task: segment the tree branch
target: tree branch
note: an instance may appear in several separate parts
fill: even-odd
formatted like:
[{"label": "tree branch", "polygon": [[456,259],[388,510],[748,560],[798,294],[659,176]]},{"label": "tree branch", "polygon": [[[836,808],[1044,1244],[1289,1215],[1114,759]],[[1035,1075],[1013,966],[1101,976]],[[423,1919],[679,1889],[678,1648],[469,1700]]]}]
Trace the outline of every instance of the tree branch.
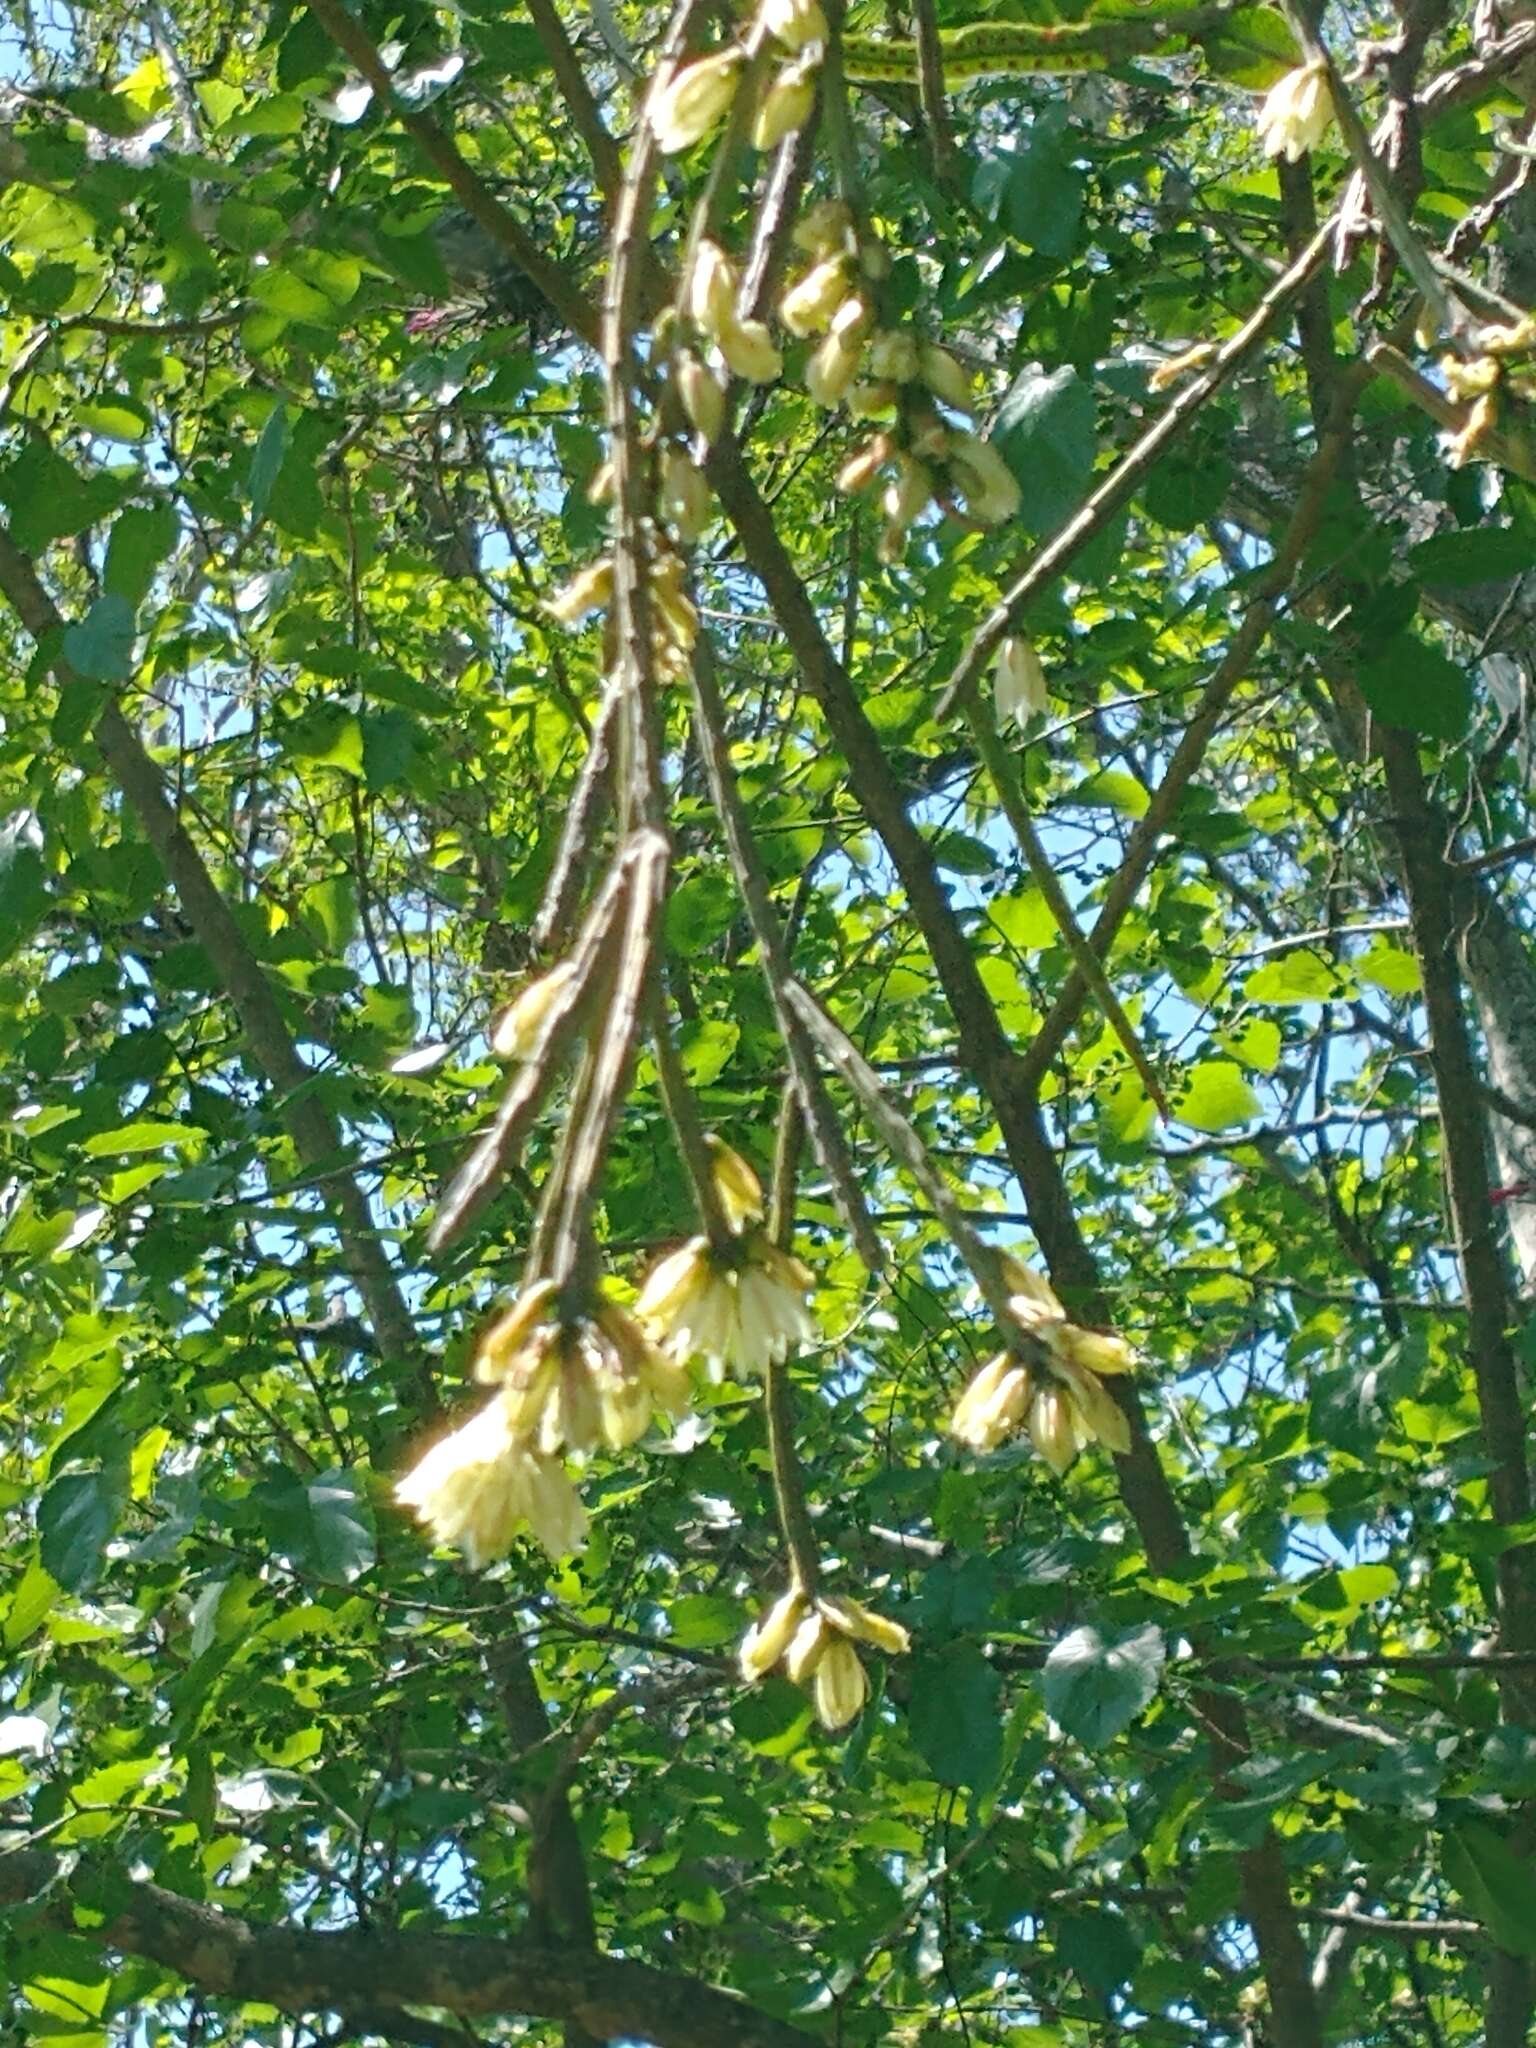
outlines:
[{"label": "tree branch", "polygon": [[45,1916],[79,1941],[158,1962],[207,1995],[268,2003],[290,2014],[365,2009],[376,2015],[422,2006],[458,2015],[512,2014],[575,2023],[595,2039],[641,2038],[661,2048],[809,2048],[816,2038],[697,1980],[569,1945],[411,1932],[318,1932],[256,1922],[185,1898],[149,1882],[131,1882],[129,1902],[102,1924],[76,1925],[68,1880],[58,1859],[38,1850],[0,1856],[0,1906],[46,1900]]}]

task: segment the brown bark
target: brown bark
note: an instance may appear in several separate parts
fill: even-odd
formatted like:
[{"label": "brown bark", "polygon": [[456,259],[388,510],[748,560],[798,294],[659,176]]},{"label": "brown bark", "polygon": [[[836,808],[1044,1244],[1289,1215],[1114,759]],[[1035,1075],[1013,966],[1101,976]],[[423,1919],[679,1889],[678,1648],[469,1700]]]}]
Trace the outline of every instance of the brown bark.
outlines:
[{"label": "brown bark", "polygon": [[449,1935],[362,1931],[316,1932],[263,1924],[184,1898],[149,1882],[131,1883],[131,1900],[102,1925],[92,1911],[77,1925],[58,1861],[42,1851],[0,1856],[0,1907],[43,1899],[42,1911],[60,1929],[103,1949],[156,1961],[208,1996],[269,2003],[288,2013],[342,2012],[399,2013],[409,2034],[409,2008],[426,2006],[463,2018],[504,2013],[573,2023],[596,2039],[641,2038],[664,2048],[808,2048],[814,2037],[691,1978],[591,1952],[579,1946]]}]

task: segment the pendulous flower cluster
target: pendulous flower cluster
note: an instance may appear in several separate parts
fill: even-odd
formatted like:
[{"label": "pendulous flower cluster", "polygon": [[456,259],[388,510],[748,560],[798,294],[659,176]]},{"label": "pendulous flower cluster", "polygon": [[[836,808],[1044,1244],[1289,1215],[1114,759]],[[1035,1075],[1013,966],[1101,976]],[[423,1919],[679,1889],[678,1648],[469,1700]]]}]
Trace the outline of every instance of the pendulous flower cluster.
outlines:
[{"label": "pendulous flower cluster", "polygon": [[734,1234],[729,1245],[718,1246],[700,1235],[666,1256],[649,1272],[634,1311],[655,1343],[676,1361],[700,1358],[715,1381],[730,1373],[759,1375],[798,1347],[815,1342],[816,1328],[806,1301],[815,1281],[805,1265],[771,1242],[762,1227],[762,1192],[755,1173],[739,1155],[714,1140],[711,1170],[725,1216]]},{"label": "pendulous flower cluster", "polygon": [[877,319],[876,286],[886,267],[883,249],[861,246],[852,215],[841,201],[821,201],[796,225],[795,242],[810,261],[778,301],[779,320],[794,337],[815,342],[803,371],[807,394],[827,411],[844,404],[856,419],[887,420],[857,449],[839,472],[838,489],[853,495],[881,485],[882,530],[877,550],[888,563],[901,557],[910,529],[932,501],[981,525],[999,524],[1015,516],[1022,500],[1019,484],[997,447],[948,415],[970,422],[975,410],[971,376],[955,355],[906,328],[882,327]]},{"label": "pendulous flower cluster", "polygon": [[1071,1324],[1046,1278],[1020,1261],[1005,1256],[1003,1266],[1011,1314],[1028,1344],[998,1353],[975,1374],[959,1400],[950,1423],[951,1434],[973,1449],[988,1452],[1022,1428],[1056,1473],[1064,1473],[1082,1448],[1097,1440],[1121,1455],[1131,1449],[1127,1417],[1105,1385],[1103,1379],[1132,1371],[1135,1361],[1131,1347],[1120,1337]]},{"label": "pendulous flower cluster", "polygon": [[750,1627],[739,1648],[739,1663],[744,1682],[758,1682],[781,1661],[792,1683],[810,1687],[818,1719],[830,1732],[843,1728],[858,1715],[868,1695],[868,1678],[854,1644],[864,1643],[891,1655],[903,1654],[910,1646],[908,1630],[853,1599],[810,1592],[794,1584]]},{"label": "pendulous flower cluster", "polygon": [[497,1390],[481,1409],[430,1449],[396,1487],[396,1498],[413,1509],[439,1542],[460,1545],[476,1570],[506,1554],[520,1528],[526,1526],[553,1559],[582,1547],[587,1518],[565,1464],[567,1455],[586,1456],[599,1446],[622,1449],[641,1436],[656,1409],[679,1416],[691,1405],[691,1386],[684,1368],[653,1345],[632,1315],[601,1298],[589,1317],[563,1318],[553,1284],[543,1279],[526,1288],[482,1329],[473,1351],[473,1377]]}]

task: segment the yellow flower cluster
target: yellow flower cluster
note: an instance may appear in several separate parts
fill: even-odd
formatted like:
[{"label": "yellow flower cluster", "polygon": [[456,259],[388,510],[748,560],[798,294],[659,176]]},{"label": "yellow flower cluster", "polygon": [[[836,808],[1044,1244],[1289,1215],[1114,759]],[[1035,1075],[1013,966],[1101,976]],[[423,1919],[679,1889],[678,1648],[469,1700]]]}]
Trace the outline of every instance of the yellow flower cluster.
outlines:
[{"label": "yellow flower cluster", "polygon": [[[698,631],[698,613],[687,591],[687,572],[682,558],[658,535],[653,546],[648,585],[652,656],[657,676],[665,682],[686,676]],[[543,605],[546,612],[561,625],[575,626],[595,612],[608,610],[613,598],[612,562],[605,558],[587,566]],[[694,465],[670,450],[675,459],[671,471],[662,463],[661,508],[676,532],[694,539],[708,519],[710,498],[701,472],[688,476],[678,464]]]},{"label": "yellow flower cluster", "polygon": [[971,377],[955,355],[908,330],[879,327],[869,281],[883,273],[883,251],[860,247],[852,217],[842,201],[824,201],[811,208],[795,229],[795,241],[810,260],[805,271],[786,288],[777,308],[780,321],[794,337],[817,342],[805,365],[805,386],[814,403],[828,410],[844,404],[857,419],[892,418],[864,442],[839,472],[838,489],[859,494],[882,482],[880,556],[888,562],[901,557],[908,532],[930,502],[938,500],[982,525],[1000,524],[1018,513],[1021,488],[1000,452],[976,433],[943,417],[939,405],[969,421],[975,411]]},{"label": "yellow flower cluster", "polygon": [[1003,1259],[1011,1313],[1036,1355],[1028,1365],[1010,1349],[999,1353],[980,1369],[962,1394],[949,1425],[952,1434],[973,1449],[988,1452],[1022,1427],[1055,1472],[1064,1473],[1082,1448],[1097,1440],[1113,1452],[1128,1453],[1131,1439],[1127,1417],[1104,1384],[1104,1378],[1129,1372],[1136,1362],[1130,1346],[1113,1334],[1091,1331],[1070,1322],[1045,1277],[1014,1258]]},{"label": "yellow flower cluster", "polygon": [[744,1682],[755,1683],[782,1661],[790,1681],[811,1688],[818,1720],[829,1730],[841,1729],[856,1717],[868,1696],[868,1678],[854,1644],[865,1643],[893,1656],[909,1649],[908,1630],[852,1599],[821,1594],[812,1595],[794,1585],[750,1627],[740,1646],[739,1661]]},{"label": "yellow flower cluster", "polygon": [[649,1273],[636,1304],[636,1313],[657,1345],[679,1362],[698,1356],[715,1380],[730,1372],[757,1375],[817,1335],[806,1301],[814,1278],[801,1262],[772,1243],[762,1228],[762,1190],[755,1174],[742,1157],[714,1140],[712,1166],[716,1189],[735,1237],[729,1246],[716,1247],[704,1236],[696,1237],[662,1259]]},{"label": "yellow flower cluster", "polygon": [[561,1319],[552,1283],[539,1280],[496,1315],[480,1334],[473,1354],[474,1377],[498,1390],[484,1407],[433,1447],[396,1486],[396,1498],[413,1509],[439,1542],[461,1545],[474,1569],[505,1555],[524,1524],[554,1559],[580,1547],[586,1538],[586,1517],[563,1460],[567,1454],[586,1455],[600,1445],[622,1449],[643,1433],[655,1409],[681,1415],[691,1402],[691,1387],[684,1369],[651,1344],[634,1318],[611,1302],[600,1302],[592,1315],[573,1322]]}]

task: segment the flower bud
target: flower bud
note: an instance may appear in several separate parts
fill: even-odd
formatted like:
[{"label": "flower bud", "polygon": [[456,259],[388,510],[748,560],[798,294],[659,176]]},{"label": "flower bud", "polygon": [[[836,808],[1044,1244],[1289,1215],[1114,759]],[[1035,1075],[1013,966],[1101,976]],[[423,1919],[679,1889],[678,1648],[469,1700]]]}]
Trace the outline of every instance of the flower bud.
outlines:
[{"label": "flower bud", "polygon": [[493,1317],[476,1339],[473,1357],[473,1377],[482,1384],[495,1384],[501,1381],[517,1360],[537,1325],[545,1316],[557,1290],[551,1280],[544,1278],[521,1290],[511,1304]]},{"label": "flower bud", "polygon": [[802,63],[783,68],[768,87],[754,115],[751,136],[753,146],[762,153],[773,149],[786,137],[804,126],[814,108],[816,87],[814,69]]},{"label": "flower bud", "polygon": [[653,1405],[652,1390],[637,1380],[629,1378],[605,1378],[596,1389],[597,1422],[602,1441],[612,1450],[626,1449],[643,1435],[649,1423]]},{"label": "flower bud", "polygon": [[814,1697],[817,1718],[830,1733],[842,1729],[858,1715],[868,1696],[868,1681],[862,1664],[851,1643],[840,1637],[828,1645],[816,1668],[814,1684]]},{"label": "flower bud", "polygon": [[942,458],[948,454],[953,431],[945,425],[936,412],[925,410],[914,410],[909,420],[908,448],[913,454],[923,459]]},{"label": "flower bud", "polygon": [[1292,163],[1321,143],[1335,117],[1324,64],[1315,61],[1288,72],[1269,92],[1257,116],[1257,128],[1267,157],[1282,157]]},{"label": "flower bud", "polygon": [[544,604],[545,611],[563,625],[575,625],[592,612],[606,608],[611,601],[613,584],[612,564],[606,558],[589,565]]},{"label": "flower bud", "polygon": [[937,345],[925,343],[919,349],[919,374],[930,391],[946,405],[968,414],[974,411],[971,376],[955,356]]},{"label": "flower bud", "polygon": [[994,707],[999,718],[1011,718],[1021,727],[1032,717],[1044,712],[1048,704],[1046,679],[1036,651],[1027,636],[1019,634],[1005,637],[998,647],[994,665]]},{"label": "flower bud", "polygon": [[898,401],[899,387],[892,382],[865,380],[852,383],[845,396],[845,403],[850,414],[856,418],[871,418],[893,411]]},{"label": "flower bud", "polygon": [[919,352],[915,336],[904,330],[883,330],[875,335],[870,344],[869,367],[873,377],[901,384],[909,382],[918,374]]},{"label": "flower bud", "polygon": [[806,1598],[798,1587],[791,1587],[749,1628],[739,1647],[739,1664],[744,1683],[753,1683],[765,1676],[783,1657],[806,1615]]},{"label": "flower bud", "polygon": [[709,1134],[705,1141],[710,1157],[711,1172],[715,1188],[731,1228],[739,1231],[745,1223],[761,1221],[764,1214],[764,1195],[758,1175],[743,1157],[717,1137]]},{"label": "flower bud", "polygon": [[528,983],[500,1014],[493,1025],[490,1047],[497,1057],[507,1060],[527,1060],[537,1046],[547,1015],[569,986],[575,971],[571,961],[562,961],[543,975]]},{"label": "flower bud", "polygon": [[888,486],[882,500],[882,509],[891,527],[904,531],[911,526],[927,505],[932,495],[932,476],[925,466],[905,454],[896,457],[896,476]]},{"label": "flower bud", "polygon": [[840,250],[851,252],[853,245],[853,215],[844,200],[831,198],[818,201],[809,208],[797,223],[791,235],[796,247],[808,254],[818,256]]},{"label": "flower bud", "polygon": [[683,450],[668,447],[661,459],[660,508],[664,519],[684,545],[692,545],[708,525],[712,510],[712,495],[703,471]]},{"label": "flower bud", "polygon": [[726,394],[717,377],[693,354],[685,353],[678,360],[675,371],[677,386],[683,409],[691,424],[707,444],[712,444],[725,424]]},{"label": "flower bud", "polygon": [[732,372],[752,383],[765,384],[773,382],[782,372],[782,358],[765,323],[754,319],[733,321],[715,336],[717,345]]},{"label": "flower bud", "polygon": [[836,408],[854,381],[862,353],[862,343],[856,339],[850,342],[834,332],[824,339],[806,362],[805,385],[807,393],[815,404],[826,409]]},{"label": "flower bud", "polygon": [[812,45],[824,44],[828,35],[828,23],[819,0],[763,0],[759,15],[760,26],[788,49],[798,52]]},{"label": "flower bud", "polygon": [[820,1613],[812,1610],[800,1623],[789,1643],[785,1656],[785,1671],[793,1683],[802,1684],[813,1675],[824,1653],[833,1640],[833,1635]]},{"label": "flower bud", "polygon": [[704,239],[698,247],[688,280],[687,295],[688,310],[696,326],[713,340],[735,322],[738,281],[735,268],[718,244]]},{"label": "flower bud", "polygon": [[827,1621],[843,1635],[867,1643],[890,1655],[904,1654],[910,1647],[910,1635],[902,1625],[876,1613],[861,1602],[845,1597],[825,1595],[818,1597],[818,1607]]},{"label": "flower bud", "polygon": [[1019,1426],[1030,1404],[1030,1374],[1005,1352],[990,1360],[973,1377],[960,1398],[950,1422],[950,1434],[981,1453],[992,1450]]},{"label": "flower bud", "polygon": [[951,436],[949,455],[951,472],[963,493],[971,516],[984,524],[997,524],[1016,516],[1022,495],[1017,479],[996,447],[973,434],[963,433]]},{"label": "flower bud", "polygon": [[778,308],[779,319],[791,333],[802,339],[825,331],[848,296],[846,262],[840,255],[823,259],[781,296]]},{"label": "flower bud", "polygon": [[1068,1397],[1077,1412],[1078,1422],[1077,1434],[1079,1442],[1096,1439],[1111,1451],[1123,1455],[1129,1452],[1131,1443],[1128,1417],[1095,1373],[1085,1371],[1072,1374],[1068,1382]]},{"label": "flower bud", "polygon": [[686,573],[681,558],[669,553],[655,564],[650,585],[650,599],[661,642],[658,652],[662,657],[662,666],[671,672],[673,665],[665,658],[671,651],[686,656],[697,642],[698,612],[686,591]]},{"label": "flower bud", "polygon": [[1063,1474],[1073,1461],[1079,1448],[1072,1410],[1063,1391],[1053,1384],[1040,1388],[1030,1409],[1028,1424],[1029,1434],[1036,1448],[1058,1474]]},{"label": "flower bud", "polygon": [[1135,1356],[1133,1348],[1123,1339],[1113,1334],[1088,1330],[1068,1323],[1062,1332],[1060,1342],[1068,1358],[1076,1365],[1099,1376],[1125,1374],[1134,1370]]},{"label": "flower bud", "polygon": [[677,154],[704,138],[723,120],[734,99],[744,59],[742,51],[731,48],[678,67],[652,103],[651,122],[658,146],[664,154]]}]

